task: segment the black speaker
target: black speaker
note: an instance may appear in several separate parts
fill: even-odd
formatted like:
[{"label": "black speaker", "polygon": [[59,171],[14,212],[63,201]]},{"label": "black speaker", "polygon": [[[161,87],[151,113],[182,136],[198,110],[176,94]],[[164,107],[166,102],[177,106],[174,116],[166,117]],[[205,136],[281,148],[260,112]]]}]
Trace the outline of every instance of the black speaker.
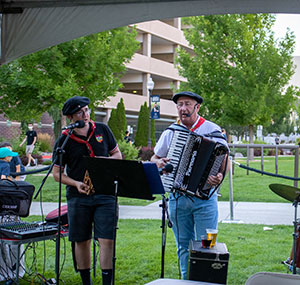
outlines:
[{"label": "black speaker", "polygon": [[214,247],[206,249],[202,247],[201,241],[190,241],[189,250],[189,267],[188,272],[189,280],[208,282],[211,283],[226,284],[228,268],[229,254],[226,245],[223,243],[216,243]]}]

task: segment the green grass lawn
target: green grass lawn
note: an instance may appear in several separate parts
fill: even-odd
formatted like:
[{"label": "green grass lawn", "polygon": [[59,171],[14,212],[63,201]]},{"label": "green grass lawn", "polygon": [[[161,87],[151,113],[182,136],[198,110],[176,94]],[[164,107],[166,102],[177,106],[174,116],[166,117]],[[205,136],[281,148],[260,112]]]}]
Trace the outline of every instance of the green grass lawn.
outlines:
[{"label": "green grass lawn", "polygon": [[[218,242],[223,242],[227,245],[230,255],[227,281],[229,285],[237,285],[244,284],[251,275],[262,271],[286,273],[287,269],[281,262],[285,260],[290,256],[293,230],[292,226],[273,226],[271,231],[263,231],[263,225],[219,224]],[[116,284],[143,284],[160,278],[161,246],[161,220],[119,220],[117,238]],[[293,181],[258,174],[253,172],[247,175],[245,170],[235,166],[233,182],[234,201],[271,202],[289,202],[275,194],[268,188],[270,183],[280,183],[293,186]],[[45,275],[48,278],[55,277],[55,241],[38,242],[26,255],[27,268]],[[179,279],[175,240],[172,231],[168,229],[165,259],[165,278]],[[61,243],[61,265],[65,256],[64,266],[61,275],[64,284],[80,284],[80,276],[74,272],[71,255],[70,243],[66,241]],[[58,185],[53,178],[49,177],[42,191],[41,200],[47,202],[57,202]],[[279,174],[293,176],[294,170],[294,157],[279,157]],[[125,205],[146,205],[153,202],[136,199],[120,198],[119,203]],[[227,176],[222,186],[220,201],[229,201],[229,182]],[[274,158],[266,157],[264,170],[270,172],[275,173],[275,163]],[[26,274],[19,284],[39,284],[34,274]],[[26,180],[35,185],[37,191],[43,177],[34,175],[28,175]],[[93,284],[101,284],[101,275],[98,262],[97,267],[97,276]],[[260,160],[249,163],[251,167],[260,169]],[[26,219],[33,221],[40,220],[40,217],[33,216]],[[63,186],[63,202],[65,199],[65,186]],[[238,160],[245,165],[246,160]],[[43,264],[46,271],[43,273]],[[36,268],[31,264],[35,264]]]},{"label": "green grass lawn", "polygon": [[[255,202],[289,202],[276,194],[270,190],[269,185],[275,183],[289,185],[293,186],[293,181],[291,180],[264,175],[259,174],[255,172],[249,171],[249,175],[247,175],[247,171],[235,165],[234,167],[233,184],[233,197],[234,201]],[[294,175],[294,156],[289,157],[279,157],[278,166],[278,174],[293,177]],[[227,175],[221,187],[221,191],[222,197],[219,198],[220,201],[229,201],[229,175]],[[275,157],[264,157],[264,171],[272,173],[275,173]],[[260,157],[258,159],[250,162],[250,167],[260,170],[261,168]],[[244,165],[247,163],[245,159],[237,159],[237,161]]]},{"label": "green grass lawn", "polygon": [[[293,230],[291,226],[273,226],[273,231],[264,231],[262,225],[219,224],[219,232],[218,241],[226,244],[230,253],[227,282],[231,285],[237,285],[244,284],[249,277],[257,272],[264,271],[286,273],[286,268],[281,262],[290,256],[292,241],[292,232]],[[144,284],[154,280],[160,278],[161,266],[161,222],[156,220],[120,220],[117,234],[116,265],[116,284]],[[45,263],[45,276],[48,278],[55,278],[54,268],[55,268],[55,241],[46,241],[44,250],[44,242],[36,243],[35,252],[31,248],[26,256],[28,268],[32,267],[34,257],[36,261],[37,271],[43,275],[43,266]],[[167,237],[165,259],[165,278],[169,278],[178,279],[178,271],[175,240],[172,231],[168,228]],[[64,284],[80,284],[80,276],[74,272],[72,263],[70,243],[67,241],[61,242],[61,265],[65,257],[64,266],[61,275],[61,279],[64,280]],[[37,280],[34,274],[31,278],[28,274],[19,284],[27,284],[35,278],[33,284],[37,284]],[[97,276],[94,280],[94,284],[101,284],[101,275],[98,262],[97,267]],[[35,221],[39,217],[30,217]]]}]

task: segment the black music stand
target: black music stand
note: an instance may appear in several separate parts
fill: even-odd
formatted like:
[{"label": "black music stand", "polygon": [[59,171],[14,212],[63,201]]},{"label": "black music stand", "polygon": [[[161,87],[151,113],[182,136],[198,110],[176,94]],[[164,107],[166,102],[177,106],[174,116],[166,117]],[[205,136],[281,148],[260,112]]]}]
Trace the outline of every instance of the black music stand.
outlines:
[{"label": "black music stand", "polygon": [[[118,212],[117,211],[117,198],[118,196],[141,199],[154,200],[153,194],[158,194],[157,192],[165,193],[163,188],[157,189],[151,187],[153,181],[160,180],[159,174],[156,165],[152,164],[151,171],[147,170],[147,167],[144,167],[142,162],[136,161],[112,159],[110,158],[98,158],[84,157],[85,168],[87,169],[96,193],[115,196],[115,208],[113,246],[113,275],[112,284],[115,284],[116,241],[117,221]],[[156,168],[156,172],[152,169]]]},{"label": "black music stand", "polygon": [[[164,278],[164,262],[166,243],[166,236],[167,228],[167,224],[170,229],[173,226],[171,221],[170,220],[168,209],[168,198],[165,197],[164,193],[165,193],[163,185],[161,180],[160,177],[156,179],[152,179],[152,178],[157,176],[157,174],[163,175],[161,174],[163,173],[159,173],[157,168],[155,164],[151,162],[144,162],[143,165],[152,193],[153,194],[161,194],[162,198],[162,203],[158,206],[162,208],[162,222],[161,226],[162,232],[162,238],[161,259],[161,273],[160,278]],[[166,224],[166,219],[168,221]]]}]

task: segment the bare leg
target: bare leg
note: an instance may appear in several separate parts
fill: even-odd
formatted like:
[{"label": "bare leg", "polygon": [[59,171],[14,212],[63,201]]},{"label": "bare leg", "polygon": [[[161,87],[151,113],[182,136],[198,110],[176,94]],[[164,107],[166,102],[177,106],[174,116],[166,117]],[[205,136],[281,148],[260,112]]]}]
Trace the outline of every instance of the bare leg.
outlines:
[{"label": "bare leg", "polygon": [[26,155],[28,159],[28,161],[27,165],[30,166],[31,164],[31,160],[34,164],[35,163],[34,158],[33,158],[31,153],[27,153]]},{"label": "bare leg", "polygon": [[113,240],[107,239],[103,239],[99,238],[98,240],[100,247],[100,265],[101,269],[112,269],[112,265],[113,249]]},{"label": "bare leg", "polygon": [[102,285],[111,285],[113,276],[113,271],[112,269],[113,263],[112,259],[113,255],[113,240],[105,239],[100,239],[99,237],[98,241],[100,245],[100,265],[102,272]]},{"label": "bare leg", "polygon": [[91,249],[90,251],[91,240],[87,240],[87,241],[80,242],[76,242],[75,245],[75,253],[78,269],[89,269],[91,264]]},{"label": "bare leg", "polygon": [[28,160],[27,165],[28,166],[30,166],[31,160],[31,154],[27,153],[26,156]]}]

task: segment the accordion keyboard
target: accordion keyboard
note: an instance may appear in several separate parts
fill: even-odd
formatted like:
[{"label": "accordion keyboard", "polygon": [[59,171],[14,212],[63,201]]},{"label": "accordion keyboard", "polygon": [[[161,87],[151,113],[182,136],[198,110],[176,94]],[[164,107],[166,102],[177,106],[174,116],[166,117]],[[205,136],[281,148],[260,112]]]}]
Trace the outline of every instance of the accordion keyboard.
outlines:
[{"label": "accordion keyboard", "polygon": [[165,174],[162,175],[161,178],[164,188],[166,192],[171,192],[173,186],[175,175],[176,174],[178,165],[179,165],[182,153],[182,150],[186,144],[189,137],[189,132],[178,131],[174,131],[173,139],[172,140],[167,156],[167,158],[171,158],[170,159],[169,163],[173,165],[173,171],[167,175]]}]

